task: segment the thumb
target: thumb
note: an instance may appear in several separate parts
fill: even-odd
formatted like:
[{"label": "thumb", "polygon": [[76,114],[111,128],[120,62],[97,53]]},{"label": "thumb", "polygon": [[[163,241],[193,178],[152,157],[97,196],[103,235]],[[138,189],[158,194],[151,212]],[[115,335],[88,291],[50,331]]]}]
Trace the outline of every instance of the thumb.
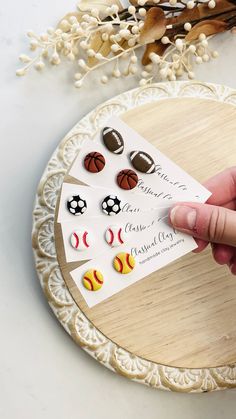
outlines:
[{"label": "thumb", "polygon": [[171,224],[176,229],[191,235],[194,237],[215,243],[219,243],[236,246],[236,212],[225,208],[206,204],[190,203],[182,203],[174,206],[171,210],[169,215]]}]

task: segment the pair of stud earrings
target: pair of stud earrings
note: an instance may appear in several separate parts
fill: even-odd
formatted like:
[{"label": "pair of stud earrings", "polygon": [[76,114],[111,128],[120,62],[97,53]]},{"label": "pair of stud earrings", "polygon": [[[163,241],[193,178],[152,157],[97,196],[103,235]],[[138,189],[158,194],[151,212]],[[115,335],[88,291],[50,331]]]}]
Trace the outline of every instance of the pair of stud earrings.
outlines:
[{"label": "pair of stud earrings", "polygon": [[[130,190],[134,188],[137,184],[138,182],[138,178],[137,174],[133,170],[127,169],[123,169],[118,173],[116,178],[118,186],[122,189],[126,190]],[[102,171],[105,166],[105,159],[104,157],[101,153],[93,151],[95,152],[91,152],[87,155],[86,156],[84,160],[84,166],[86,170],[92,173],[97,173],[101,171]]]},{"label": "pair of stud earrings", "polygon": [[[70,243],[73,248],[78,251],[82,251],[87,250],[94,244],[94,238],[92,234],[84,227],[80,226],[80,227],[72,232],[70,238]],[[104,236],[106,242],[109,246],[113,247],[117,247],[123,244],[127,241],[127,234],[121,226],[115,225],[110,225],[106,230]]]},{"label": "pair of stud earrings", "polygon": [[[124,141],[122,135],[115,129],[111,127],[105,127],[102,132],[102,136],[104,144],[109,151],[115,154],[122,154],[124,150]],[[130,161],[133,167],[137,170],[143,173],[150,174],[155,172],[155,164],[153,158],[147,153],[143,151],[132,151],[129,155]]]},{"label": "pair of stud earrings", "polygon": [[[143,151],[132,151],[129,155],[130,161],[133,167],[137,170],[143,173],[150,174],[155,172],[156,168],[153,158],[147,153]],[[102,132],[103,141],[105,146],[110,152],[118,155],[122,154],[124,150],[124,142],[123,138],[119,132],[113,128],[109,127],[105,127]],[[94,151],[86,155],[84,159],[84,165],[85,169],[91,173],[96,173],[100,172],[105,168],[106,162],[104,156],[100,152]],[[123,189],[128,190],[135,188],[138,182],[138,176],[134,170],[128,169],[123,169],[118,173],[116,178],[118,186]]]},{"label": "pair of stud earrings", "polygon": [[[113,260],[113,266],[116,271],[121,274],[129,274],[134,269],[135,265],[135,261],[134,257],[130,254],[129,253],[121,252],[116,255]],[[104,283],[104,278],[102,273],[98,270],[94,269],[90,269],[83,275],[82,280],[84,287],[90,291],[96,291],[100,289],[103,285]]]},{"label": "pair of stud earrings", "polygon": [[[101,208],[104,213],[109,216],[116,215],[121,211],[121,201],[117,196],[113,195],[107,195],[103,200],[101,204]],[[84,199],[79,195],[72,195],[67,201],[67,208],[70,213],[76,216],[80,216],[84,214],[87,209],[87,203],[85,199]]]}]

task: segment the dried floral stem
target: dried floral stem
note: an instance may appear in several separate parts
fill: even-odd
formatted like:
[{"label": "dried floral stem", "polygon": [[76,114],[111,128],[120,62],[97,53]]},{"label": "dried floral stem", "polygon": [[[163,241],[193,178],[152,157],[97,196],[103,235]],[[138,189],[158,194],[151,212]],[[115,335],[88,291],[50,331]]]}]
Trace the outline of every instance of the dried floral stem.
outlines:
[{"label": "dried floral stem", "polygon": [[[115,60],[116,60],[118,64],[119,57],[120,59],[124,54],[128,54],[141,47],[143,46],[138,44],[134,47],[124,50],[115,56],[109,59],[108,58],[104,58],[105,61],[110,63],[114,61]],[[85,73],[81,80],[84,80],[90,72],[101,67],[106,63],[102,62],[92,67],[88,68],[87,73]]]},{"label": "dried floral stem", "polygon": [[[224,21],[227,25],[227,29],[231,29],[236,23],[236,6],[232,11],[223,13],[213,14],[210,15],[206,17],[201,17],[197,19],[189,19],[188,22],[193,26],[200,22],[208,20],[211,20],[212,18]],[[180,33],[185,32],[184,27],[184,23],[175,23],[177,24],[173,24],[171,29],[167,30],[167,32],[168,36],[172,37]]]},{"label": "dried floral stem", "polygon": [[[165,3],[147,3],[143,0],[131,0],[139,2],[136,6],[132,5],[122,10],[115,4],[108,6],[105,12],[105,16],[100,16],[100,10],[91,8],[85,13],[70,14],[60,22],[59,28],[47,30],[47,34],[37,35],[32,32],[29,33],[31,50],[39,50],[38,55],[32,59],[26,55],[21,55],[20,60],[27,65],[17,71],[17,75],[24,75],[32,65],[38,70],[42,70],[45,66],[44,62],[48,57],[51,63],[58,66],[63,56],[72,61],[77,60],[80,71],[75,74],[75,86],[80,87],[87,75],[109,63],[115,63],[111,75],[116,78],[129,74],[134,75],[138,72],[136,50],[147,46],[143,58],[144,70],[141,71],[140,85],[148,84],[156,77],[173,80],[187,72],[189,78],[194,78],[192,67],[193,61],[200,64],[218,56],[218,52],[210,50],[206,37],[231,28],[236,25],[236,0],[182,0],[178,1],[170,0]],[[128,61],[128,65],[125,71],[120,71],[120,61],[124,56]],[[107,83],[108,77],[104,74],[101,79],[102,83]]]}]

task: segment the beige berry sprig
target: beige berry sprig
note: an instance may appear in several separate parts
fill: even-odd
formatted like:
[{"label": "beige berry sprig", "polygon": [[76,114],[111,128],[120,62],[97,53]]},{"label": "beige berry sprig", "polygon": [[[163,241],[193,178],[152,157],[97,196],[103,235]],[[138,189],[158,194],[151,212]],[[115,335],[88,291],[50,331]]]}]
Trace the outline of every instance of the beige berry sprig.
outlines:
[{"label": "beige berry sprig", "polygon": [[[236,24],[236,0],[212,0],[208,1],[192,0],[170,0],[164,3],[159,0],[148,1],[144,0],[131,0],[131,5],[124,9],[119,4],[112,4],[107,7],[90,7],[88,2],[79,3],[77,11],[66,15],[60,22],[56,28],[48,28],[46,32],[38,35],[32,31],[27,32],[31,51],[36,52],[34,57],[24,54],[20,55],[20,60],[24,65],[15,72],[19,76],[26,75],[32,66],[38,71],[44,70],[46,64],[59,65],[63,59],[74,63],[75,71],[75,87],[80,88],[90,73],[100,68],[105,69],[100,81],[104,84],[108,82],[110,77],[118,78],[137,74],[141,86],[159,79],[173,81],[187,73],[190,79],[194,78],[194,64],[206,63],[213,58],[217,58],[218,52],[212,51],[209,45],[209,38],[218,33],[234,28]],[[139,65],[138,50],[144,50],[142,60],[143,68]]]}]

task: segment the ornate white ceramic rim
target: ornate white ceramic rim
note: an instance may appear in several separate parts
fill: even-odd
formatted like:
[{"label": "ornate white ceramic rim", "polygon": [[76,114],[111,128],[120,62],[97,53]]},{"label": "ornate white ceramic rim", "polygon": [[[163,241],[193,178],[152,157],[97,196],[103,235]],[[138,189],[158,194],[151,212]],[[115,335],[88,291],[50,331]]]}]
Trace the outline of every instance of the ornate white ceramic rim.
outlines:
[{"label": "ornate white ceramic rim", "polygon": [[50,159],[44,172],[38,187],[33,215],[33,224],[32,241],[36,267],[41,286],[53,311],[65,329],[78,344],[88,353],[106,367],[131,379],[155,388],[185,392],[201,392],[236,387],[236,365],[205,369],[187,369],[170,367],[153,363],[131,354],[108,339],[89,321],[75,303],[64,281],[58,264],[54,240],[54,219],[56,202],[64,176],[71,164],[82,144],[84,139],[91,138],[99,127],[102,127],[112,114],[118,115],[140,105],[169,98],[182,97],[195,97],[229,103],[236,106],[236,91],[224,86],[198,82],[171,82],[157,84],[135,89],[121,94],[99,106],[77,123],[61,142]]}]

